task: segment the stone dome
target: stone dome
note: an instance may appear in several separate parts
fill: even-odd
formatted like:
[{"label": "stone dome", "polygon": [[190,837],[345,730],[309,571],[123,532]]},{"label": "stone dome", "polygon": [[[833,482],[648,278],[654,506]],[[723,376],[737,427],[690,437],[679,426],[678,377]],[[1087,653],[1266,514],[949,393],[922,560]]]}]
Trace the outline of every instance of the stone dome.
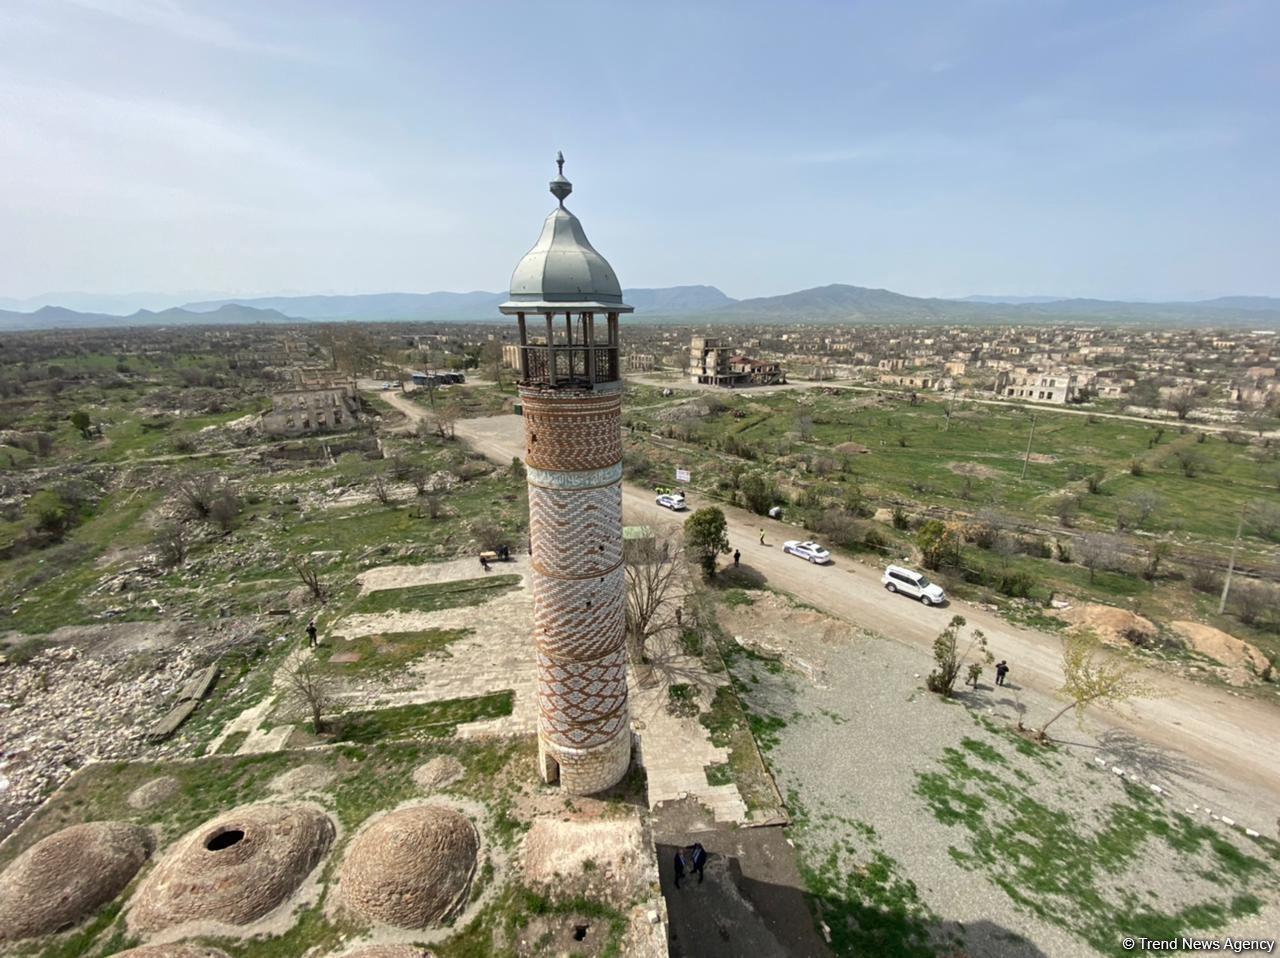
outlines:
[{"label": "stone dome", "polygon": [[572,185],[563,175],[563,158],[558,156],[560,172],[551,183],[551,191],[560,201],[560,205],[547,216],[538,240],[519,262],[512,275],[509,301],[501,307],[505,313],[563,308],[620,312],[630,312],[632,308],[623,303],[621,286],[612,268],[602,255],[592,247],[578,218],[564,207],[563,201],[572,191]]},{"label": "stone dome", "polygon": [[182,943],[150,945],[135,948],[115,954],[115,958],[230,958],[225,952],[211,947]]},{"label": "stone dome", "polygon": [[406,929],[422,929],[442,924],[465,902],[477,863],[479,840],[475,827],[465,815],[449,807],[428,804],[401,808],[377,819],[355,837],[339,871],[339,900],[351,912],[367,921],[383,923]]},{"label": "stone dome", "polygon": [[132,929],[155,931],[190,921],[208,920],[243,926],[263,916],[288,899],[326,853],[336,834],[332,821],[322,811],[306,805],[261,803],[233,809],[194,829],[171,846],[139,888],[128,920]]},{"label": "stone dome", "polygon": [[155,847],[149,830],[129,823],[103,821],[70,826],[40,840],[16,858],[0,876],[0,941],[50,934],[82,922],[104,904],[115,898],[129,883]]}]

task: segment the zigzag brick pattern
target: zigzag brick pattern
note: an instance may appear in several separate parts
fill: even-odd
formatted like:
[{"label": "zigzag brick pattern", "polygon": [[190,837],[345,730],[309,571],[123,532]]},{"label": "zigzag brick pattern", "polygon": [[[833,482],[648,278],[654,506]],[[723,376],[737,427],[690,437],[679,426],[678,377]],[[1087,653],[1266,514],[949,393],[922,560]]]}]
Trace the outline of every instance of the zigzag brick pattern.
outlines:
[{"label": "zigzag brick pattern", "polygon": [[591,489],[546,489],[529,484],[530,536],[537,570],[549,575],[575,577],[597,576],[618,566],[622,559],[621,514],[622,492],[620,484]]},{"label": "zigzag brick pattern", "polygon": [[585,795],[611,787],[625,774],[630,763],[631,739],[627,706],[625,632],[625,573],[622,563],[622,528],[620,388],[610,383],[593,390],[524,386],[521,390],[529,490],[535,642],[537,646],[537,701],[539,713],[539,764],[546,779],[557,774],[565,791]]},{"label": "zigzag brick pattern", "polygon": [[553,578],[534,573],[534,636],[539,651],[549,659],[559,661],[594,661],[623,648],[625,623],[625,594],[616,580],[624,579],[625,571],[619,567],[605,576],[583,580]]}]

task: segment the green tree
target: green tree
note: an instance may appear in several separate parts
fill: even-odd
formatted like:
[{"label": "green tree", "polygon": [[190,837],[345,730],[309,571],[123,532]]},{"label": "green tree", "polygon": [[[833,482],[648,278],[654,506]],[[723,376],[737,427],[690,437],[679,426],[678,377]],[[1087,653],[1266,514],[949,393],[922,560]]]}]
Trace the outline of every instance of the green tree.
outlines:
[{"label": "green tree", "polygon": [[767,514],[774,501],[776,493],[772,483],[757,473],[751,473],[741,479],[739,487],[744,503],[749,510],[760,515]]},{"label": "green tree", "polygon": [[[986,637],[981,630],[974,630],[970,636],[968,644],[961,652],[960,647],[960,632],[966,624],[964,617],[956,615],[934,641],[933,651],[936,667],[926,678],[926,686],[930,691],[949,697],[953,692],[955,682],[968,656],[977,648],[985,662],[989,663],[993,658],[987,647]],[[981,672],[981,664],[974,663],[969,666],[969,680],[975,684]]]},{"label": "green tree", "polygon": [[81,432],[82,436],[86,439],[90,438],[90,432],[91,420],[89,415],[84,409],[78,409],[70,414],[69,419],[72,425]]},{"label": "green tree", "polygon": [[1094,704],[1113,707],[1133,698],[1148,697],[1154,694],[1153,690],[1137,676],[1133,667],[1125,662],[1100,656],[1101,643],[1092,633],[1084,632],[1068,638],[1064,647],[1063,662],[1064,683],[1061,690],[1069,699],[1068,703],[1043,724],[1036,734],[1041,741],[1047,740],[1047,729],[1068,711],[1075,709],[1078,723],[1082,723],[1086,710]]},{"label": "green tree", "polygon": [[684,523],[684,537],[688,554],[697,561],[706,576],[715,577],[717,555],[729,553],[730,549],[727,532],[727,523],[723,512],[714,506],[695,511]]},{"label": "green tree", "polygon": [[945,563],[958,559],[959,541],[956,531],[939,520],[928,520],[917,530],[916,543],[922,554],[922,562],[927,569],[935,570]]}]

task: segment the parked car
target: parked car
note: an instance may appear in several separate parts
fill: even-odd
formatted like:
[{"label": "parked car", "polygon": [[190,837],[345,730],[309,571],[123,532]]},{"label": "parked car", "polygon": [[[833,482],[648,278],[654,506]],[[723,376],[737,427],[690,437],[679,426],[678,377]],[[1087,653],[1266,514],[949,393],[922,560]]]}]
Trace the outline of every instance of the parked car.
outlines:
[{"label": "parked car", "polygon": [[783,545],[783,551],[790,554],[804,559],[815,564],[826,564],[832,561],[829,551],[812,541],[787,540]]},{"label": "parked car", "polygon": [[886,568],[881,581],[890,593],[901,593],[919,599],[924,605],[939,605],[946,601],[946,595],[941,587],[933,583],[924,575],[900,566],[891,565]]},{"label": "parked car", "polygon": [[677,512],[687,509],[685,498],[682,494],[676,493],[665,493],[657,496],[655,501],[658,505]]},{"label": "parked car", "polygon": [[392,385],[390,381],[384,381],[381,388],[384,390],[388,390],[392,389]]}]

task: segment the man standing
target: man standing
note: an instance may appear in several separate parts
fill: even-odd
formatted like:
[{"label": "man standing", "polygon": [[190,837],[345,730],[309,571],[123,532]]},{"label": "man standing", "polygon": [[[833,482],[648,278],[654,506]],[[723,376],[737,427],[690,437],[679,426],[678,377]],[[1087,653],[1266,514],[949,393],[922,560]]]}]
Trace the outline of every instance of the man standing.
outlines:
[{"label": "man standing", "polygon": [[679,889],[681,880],[685,874],[685,861],[683,853],[683,848],[677,848],[674,858],[675,887]]},{"label": "man standing", "polygon": [[1001,660],[995,667],[996,677],[996,684],[999,686],[1005,686],[1005,677],[1009,671],[1009,667],[1005,660]]},{"label": "man standing", "polygon": [[314,648],[318,647],[317,630],[314,620],[311,620],[307,626],[306,631],[308,638],[308,648]]},{"label": "man standing", "polygon": [[735,549],[733,556],[734,566],[737,567],[739,566],[740,558],[741,554],[739,549]]},{"label": "man standing", "polygon": [[762,527],[759,532],[759,540],[761,546],[765,545],[765,531]]},{"label": "man standing", "polygon": [[698,877],[698,883],[702,883],[703,879],[703,870],[707,860],[707,853],[700,843],[695,842],[692,848],[692,856],[691,856],[693,871],[697,873]]}]

